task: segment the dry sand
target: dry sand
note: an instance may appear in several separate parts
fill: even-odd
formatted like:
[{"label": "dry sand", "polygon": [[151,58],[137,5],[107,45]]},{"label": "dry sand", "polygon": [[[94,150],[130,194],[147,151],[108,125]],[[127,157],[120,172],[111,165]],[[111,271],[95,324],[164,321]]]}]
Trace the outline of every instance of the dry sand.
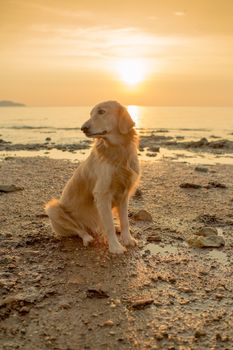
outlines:
[{"label": "dry sand", "polygon": [[[113,256],[108,253],[107,246],[97,241],[90,247],[84,249],[79,238],[56,241],[53,237],[49,222],[43,211],[43,204],[52,197],[58,197],[64,185],[77,165],[71,162],[44,158],[11,158],[0,163],[1,184],[12,184],[25,188],[21,191],[0,194],[1,259],[0,264],[0,348],[6,350],[11,349],[38,350],[57,349],[61,350],[102,349],[157,349],[182,350],[233,349],[233,295],[232,290],[233,260],[232,256],[233,242],[233,166],[227,165],[207,166],[208,171],[197,171],[193,165],[162,161],[142,162],[141,194],[131,199],[129,213],[132,233],[138,240],[138,248],[130,249],[124,256]],[[216,227],[225,240],[225,246],[218,248],[190,248],[186,241],[203,226]],[[132,214],[143,208],[152,215],[153,222],[135,221]],[[199,188],[180,188],[181,183],[198,184]],[[210,182],[224,184],[226,188],[210,185]]]}]

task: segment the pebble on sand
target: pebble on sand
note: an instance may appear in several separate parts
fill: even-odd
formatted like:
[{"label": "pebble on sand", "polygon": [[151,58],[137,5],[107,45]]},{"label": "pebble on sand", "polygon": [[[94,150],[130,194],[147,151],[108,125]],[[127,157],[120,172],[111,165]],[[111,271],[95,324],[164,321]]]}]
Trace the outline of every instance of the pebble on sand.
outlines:
[{"label": "pebble on sand", "polygon": [[199,166],[196,166],[195,168],[195,172],[196,171],[207,173],[208,172],[208,168]]},{"label": "pebble on sand", "polygon": [[181,183],[180,186],[180,188],[193,189],[200,189],[202,186],[198,184],[190,183]]},{"label": "pebble on sand", "polygon": [[213,227],[211,227],[205,226],[207,227],[203,227],[200,229],[199,230],[196,234],[196,235],[201,236],[207,237],[212,236],[216,236],[218,235],[218,231],[217,228]]},{"label": "pebble on sand", "polygon": [[106,320],[102,325],[102,326],[111,327],[115,324],[114,323],[113,321],[109,319],[110,320]]},{"label": "pebble on sand", "polygon": [[0,192],[4,192],[5,193],[19,191],[24,189],[23,187],[19,187],[13,184],[12,185],[8,185],[0,184]]},{"label": "pebble on sand", "polygon": [[147,221],[152,222],[153,220],[151,214],[145,210],[139,210],[139,211],[133,214],[132,218],[136,221]]},{"label": "pebble on sand", "polygon": [[215,247],[217,248],[225,245],[225,242],[223,238],[224,237],[213,235],[211,236],[205,236],[207,237],[201,236],[195,236],[187,240],[188,244],[193,247],[199,248],[210,247]]}]

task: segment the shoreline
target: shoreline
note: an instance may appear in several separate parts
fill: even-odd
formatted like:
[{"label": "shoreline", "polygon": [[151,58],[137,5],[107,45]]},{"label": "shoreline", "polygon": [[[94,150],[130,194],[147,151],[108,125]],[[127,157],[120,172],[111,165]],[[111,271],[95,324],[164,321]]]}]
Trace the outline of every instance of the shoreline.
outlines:
[{"label": "shoreline", "polygon": [[[68,160],[57,160],[44,157],[24,158],[18,157],[1,161],[0,183],[17,185],[21,191],[0,194],[1,226],[1,274],[0,329],[3,349],[18,348],[37,350],[58,349],[101,349],[105,348],[126,350],[130,348],[144,350],[147,343],[149,349],[189,347],[195,350],[214,348],[233,348],[233,340],[231,308],[233,288],[232,283],[233,215],[233,165],[211,165],[199,168],[194,165],[163,160],[155,162],[151,160],[141,162],[142,174],[139,193],[130,200],[129,213],[131,232],[138,241],[138,247],[128,250],[125,255],[116,258],[109,253],[105,244],[96,240],[92,246],[84,248],[78,238],[57,241],[53,237],[51,228],[42,208],[51,197],[58,197],[77,165]],[[193,248],[187,243],[200,229],[207,226],[217,229],[226,243],[218,248]],[[153,222],[135,221],[132,215],[141,209],[146,210],[153,218]],[[180,186],[187,183],[197,185],[192,187]]]},{"label": "shoreline", "polygon": [[[187,162],[191,164],[233,164],[233,140],[229,139],[225,139],[213,135],[208,138],[202,137],[196,140],[189,139],[182,136],[169,135],[169,130],[154,130],[149,134],[140,134],[139,153],[139,157],[143,160],[159,160],[163,159],[172,160],[180,162]],[[57,143],[53,141],[51,137],[46,137],[45,142],[35,143],[15,143],[0,139],[0,159],[19,156],[20,157],[45,156],[51,158],[58,159],[81,160],[85,159],[90,151],[93,141],[89,139],[84,138],[75,143]]]}]

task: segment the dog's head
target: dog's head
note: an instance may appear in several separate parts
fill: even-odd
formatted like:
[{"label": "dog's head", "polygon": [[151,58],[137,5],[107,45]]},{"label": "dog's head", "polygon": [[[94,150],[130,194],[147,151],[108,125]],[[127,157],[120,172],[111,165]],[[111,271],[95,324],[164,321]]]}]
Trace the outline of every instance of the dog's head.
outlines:
[{"label": "dog's head", "polygon": [[89,137],[98,138],[107,138],[109,135],[117,133],[123,135],[128,134],[135,124],[126,108],[117,102],[115,101],[108,101],[100,103],[94,107],[91,111],[90,115],[90,119],[85,122],[80,129]]}]

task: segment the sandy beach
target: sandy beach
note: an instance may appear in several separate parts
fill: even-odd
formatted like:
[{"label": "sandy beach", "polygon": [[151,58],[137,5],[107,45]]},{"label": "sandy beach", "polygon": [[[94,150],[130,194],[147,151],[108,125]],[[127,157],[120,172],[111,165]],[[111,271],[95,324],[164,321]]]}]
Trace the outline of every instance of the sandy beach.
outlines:
[{"label": "sandy beach", "polygon": [[[1,239],[0,314],[1,318],[0,329],[1,348],[5,350],[12,349],[38,350],[57,349],[63,350],[94,349],[233,349],[232,288],[233,208],[233,165],[211,165],[198,167],[194,165],[163,160],[141,162],[142,176],[138,192],[130,201],[129,214],[132,234],[138,241],[138,247],[127,251],[124,256],[111,256],[103,240],[96,240],[92,246],[84,248],[79,238],[60,241],[54,240],[48,220],[43,211],[43,205],[50,198],[59,196],[64,185],[79,164],[65,160],[57,160],[41,157],[27,158],[9,157],[1,162],[1,185],[15,185],[19,190],[12,192],[1,192]],[[200,235],[200,230],[210,226],[221,239],[218,247],[193,247],[191,242]],[[152,216],[152,221],[139,220],[136,214],[141,210],[145,210]]]},{"label": "sandy beach", "polygon": [[[26,0],[0,1],[0,271],[0,350],[233,350],[233,44],[233,0],[128,1]],[[59,199],[66,184],[82,161],[86,160],[96,140],[95,154],[76,172],[82,176],[71,181],[60,203],[54,199]],[[138,178],[138,155],[142,177],[129,202],[129,208],[126,214],[126,196]],[[117,207],[122,224],[114,217],[114,227],[110,217],[110,201]],[[80,233],[84,242],[77,236],[59,238],[53,232],[48,214],[57,233]],[[123,245],[136,245],[125,248],[125,254],[113,254],[124,251],[117,241],[113,230]],[[104,232],[99,233],[101,226],[110,236],[109,248]],[[81,204],[71,199],[74,192]]]}]

